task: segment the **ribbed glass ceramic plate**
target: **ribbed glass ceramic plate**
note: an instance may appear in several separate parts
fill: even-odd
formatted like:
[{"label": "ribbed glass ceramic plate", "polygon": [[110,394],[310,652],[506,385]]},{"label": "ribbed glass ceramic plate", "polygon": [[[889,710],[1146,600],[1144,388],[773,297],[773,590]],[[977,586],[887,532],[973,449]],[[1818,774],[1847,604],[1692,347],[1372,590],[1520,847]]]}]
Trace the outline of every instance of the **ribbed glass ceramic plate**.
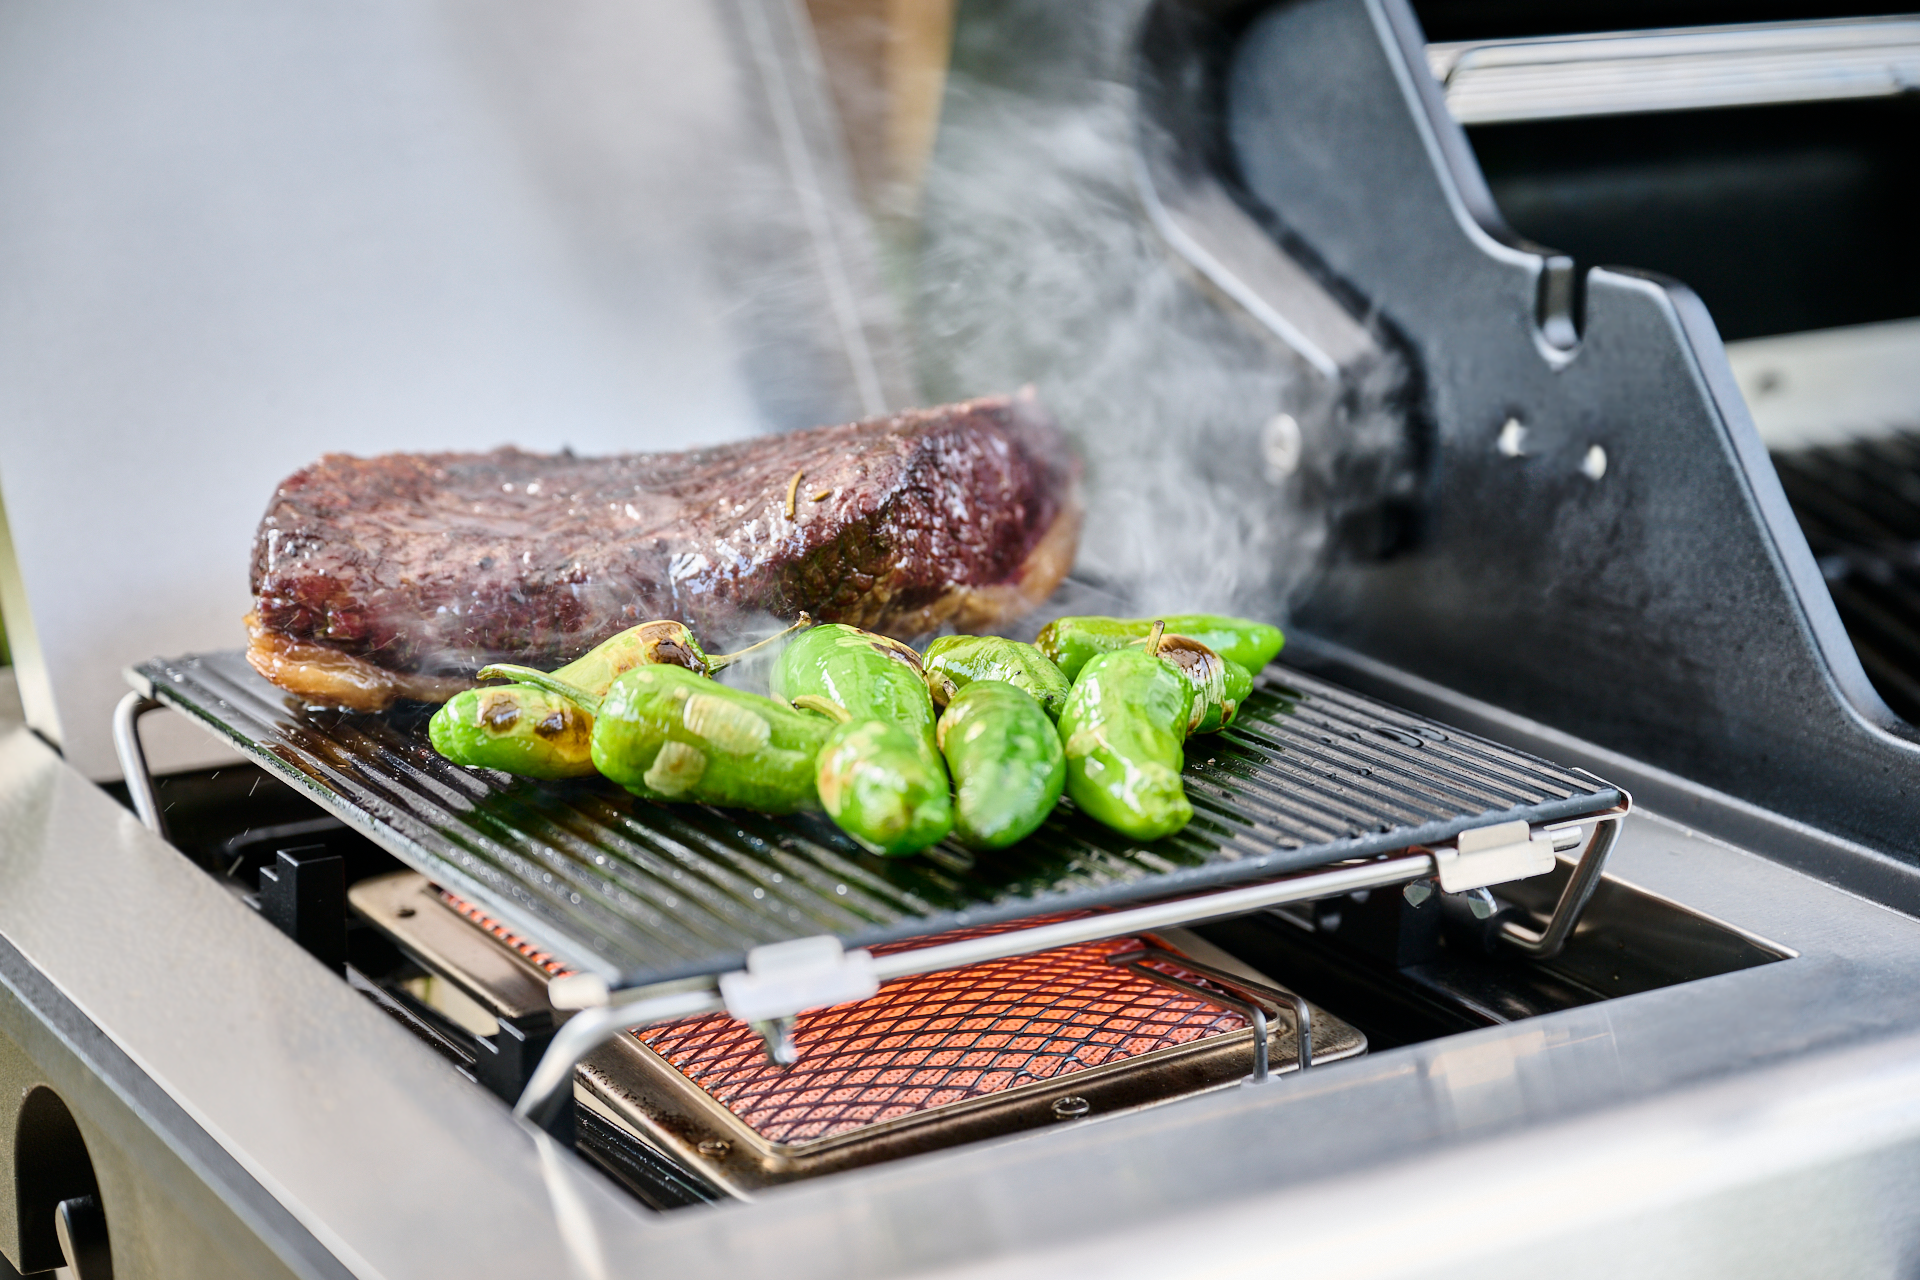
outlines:
[{"label": "ribbed glass ceramic plate", "polygon": [[453,765],[433,752],[424,733],[430,707],[367,715],[310,710],[254,673],[236,650],[149,662],[134,672],[159,700],[196,719],[430,878],[549,948],[565,963],[631,985],[738,969],[748,948],[823,933],[857,947],[1048,913],[1173,897],[1451,838],[1466,829],[1519,818],[1538,824],[1575,820],[1616,807],[1623,795],[1602,781],[1397,710],[1276,664],[1265,671],[1233,730],[1189,741],[1186,782],[1196,815],[1185,831],[1141,845],[1087,820],[1065,801],[1039,832],[1013,849],[977,855],[951,844],[902,860],[865,854],[819,814],[780,817],[640,800],[603,781],[547,783]]}]

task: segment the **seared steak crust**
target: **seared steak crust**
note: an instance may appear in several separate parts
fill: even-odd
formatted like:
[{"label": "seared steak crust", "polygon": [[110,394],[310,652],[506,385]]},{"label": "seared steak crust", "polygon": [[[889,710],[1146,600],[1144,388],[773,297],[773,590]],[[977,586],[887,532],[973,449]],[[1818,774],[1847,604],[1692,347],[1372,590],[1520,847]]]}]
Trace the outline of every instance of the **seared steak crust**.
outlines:
[{"label": "seared steak crust", "polygon": [[653,617],[675,617],[712,636],[747,614],[813,615],[910,637],[947,624],[976,630],[1031,608],[1051,592],[1070,566],[1077,537],[1076,468],[1059,433],[1029,399],[996,398],[681,453],[585,458],[502,449],[489,453],[326,457],[283,482],[256,535],[252,565],[254,662],[270,679],[315,700],[373,710],[398,696],[441,697],[489,661],[561,664],[623,628]]}]

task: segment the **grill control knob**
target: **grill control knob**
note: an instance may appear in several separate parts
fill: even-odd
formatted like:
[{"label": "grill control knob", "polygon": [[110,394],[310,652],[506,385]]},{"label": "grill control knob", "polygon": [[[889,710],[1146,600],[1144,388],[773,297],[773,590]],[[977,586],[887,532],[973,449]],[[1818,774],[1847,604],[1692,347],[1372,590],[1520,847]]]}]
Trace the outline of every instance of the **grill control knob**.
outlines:
[{"label": "grill control knob", "polygon": [[105,1215],[95,1194],[61,1200],[55,1208],[55,1233],[67,1268],[76,1280],[112,1280],[113,1270]]}]

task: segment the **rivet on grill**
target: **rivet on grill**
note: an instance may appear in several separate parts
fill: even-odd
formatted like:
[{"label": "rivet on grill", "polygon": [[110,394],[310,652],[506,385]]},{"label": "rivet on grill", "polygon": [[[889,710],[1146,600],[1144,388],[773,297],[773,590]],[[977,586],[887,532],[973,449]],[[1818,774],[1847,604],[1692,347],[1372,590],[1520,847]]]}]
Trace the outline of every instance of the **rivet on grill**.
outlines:
[{"label": "rivet on grill", "polygon": [[725,1159],[730,1152],[731,1146],[729,1141],[722,1139],[712,1139],[702,1141],[698,1144],[697,1151],[703,1157],[715,1160]]},{"label": "rivet on grill", "polygon": [[1052,1112],[1057,1119],[1072,1119],[1084,1116],[1090,1112],[1091,1106],[1087,1100],[1081,1097],[1069,1095],[1056,1099],[1051,1105]]}]

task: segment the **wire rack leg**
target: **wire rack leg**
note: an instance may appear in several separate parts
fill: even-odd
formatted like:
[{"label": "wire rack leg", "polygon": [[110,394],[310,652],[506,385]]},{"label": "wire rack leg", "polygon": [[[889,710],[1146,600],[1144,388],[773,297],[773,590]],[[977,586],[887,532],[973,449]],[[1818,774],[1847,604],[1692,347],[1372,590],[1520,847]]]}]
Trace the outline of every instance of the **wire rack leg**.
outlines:
[{"label": "wire rack leg", "polygon": [[1616,841],[1624,814],[1601,818],[1595,822],[1594,830],[1545,927],[1537,933],[1511,920],[1503,925],[1501,935],[1505,943],[1534,959],[1550,959],[1558,955],[1565,945],[1601,878],[1607,860]]},{"label": "wire rack leg", "polygon": [[157,793],[138,731],[140,717],[164,705],[137,692],[128,692],[117,705],[113,717],[113,732],[116,751],[137,816],[146,827],[163,840],[169,839],[164,815],[159,805]]}]

